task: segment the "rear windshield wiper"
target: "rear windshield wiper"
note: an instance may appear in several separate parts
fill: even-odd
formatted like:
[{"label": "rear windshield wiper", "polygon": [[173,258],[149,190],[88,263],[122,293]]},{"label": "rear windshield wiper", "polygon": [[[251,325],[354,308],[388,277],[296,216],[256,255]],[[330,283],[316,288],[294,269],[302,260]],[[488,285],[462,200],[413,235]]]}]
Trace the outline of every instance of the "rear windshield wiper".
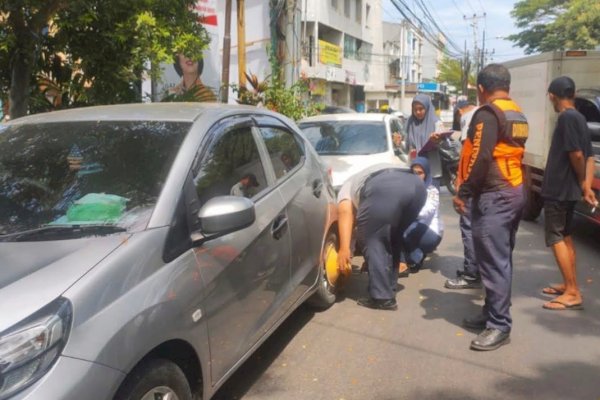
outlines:
[{"label": "rear windshield wiper", "polygon": [[0,235],[0,241],[9,242],[40,241],[73,239],[91,236],[103,236],[121,232],[127,232],[125,228],[114,225],[59,225],[57,226],[44,226],[37,229],[4,235]]}]

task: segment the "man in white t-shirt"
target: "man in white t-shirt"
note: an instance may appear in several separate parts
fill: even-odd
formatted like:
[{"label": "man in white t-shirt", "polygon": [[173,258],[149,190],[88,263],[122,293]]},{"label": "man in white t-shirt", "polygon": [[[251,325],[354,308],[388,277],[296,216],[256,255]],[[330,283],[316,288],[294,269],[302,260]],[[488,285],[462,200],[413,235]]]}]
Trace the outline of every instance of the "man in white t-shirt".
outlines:
[{"label": "man in white t-shirt", "polygon": [[338,220],[340,247],[338,255],[338,266],[341,271],[349,264],[352,256],[351,249],[351,239],[354,226],[356,225],[356,242],[368,265],[369,275],[368,297],[359,299],[357,304],[369,308],[384,310],[396,310],[395,289],[404,231],[418,216],[427,196],[423,182],[407,168],[391,164],[379,164],[368,168],[350,177],[342,186],[338,194]]}]

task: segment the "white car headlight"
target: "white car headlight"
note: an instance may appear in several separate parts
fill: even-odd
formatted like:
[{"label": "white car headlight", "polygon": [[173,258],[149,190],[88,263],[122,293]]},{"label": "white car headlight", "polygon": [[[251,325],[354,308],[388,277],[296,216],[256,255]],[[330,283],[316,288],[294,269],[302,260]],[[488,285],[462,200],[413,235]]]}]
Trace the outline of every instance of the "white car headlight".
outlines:
[{"label": "white car headlight", "polygon": [[62,297],[54,301],[31,316],[0,334],[0,400],[5,399],[28,386],[44,375],[57,359],[65,345],[70,329],[72,313],[72,308],[70,302]]}]

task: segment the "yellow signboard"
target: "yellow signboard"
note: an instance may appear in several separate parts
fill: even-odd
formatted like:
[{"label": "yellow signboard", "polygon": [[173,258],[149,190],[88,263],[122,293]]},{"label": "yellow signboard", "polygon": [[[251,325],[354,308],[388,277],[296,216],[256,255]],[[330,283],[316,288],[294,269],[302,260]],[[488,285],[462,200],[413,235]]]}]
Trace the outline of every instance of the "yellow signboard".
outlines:
[{"label": "yellow signboard", "polygon": [[342,52],[341,47],[335,45],[325,41],[319,39],[319,61],[323,64],[336,66],[341,67],[342,63]]}]

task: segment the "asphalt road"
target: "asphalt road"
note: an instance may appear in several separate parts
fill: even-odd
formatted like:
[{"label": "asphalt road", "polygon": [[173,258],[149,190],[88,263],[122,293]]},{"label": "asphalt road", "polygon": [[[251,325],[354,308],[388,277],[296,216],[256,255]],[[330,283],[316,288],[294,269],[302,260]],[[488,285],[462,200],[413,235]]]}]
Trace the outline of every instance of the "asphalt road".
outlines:
[{"label": "asphalt road", "polygon": [[[559,281],[559,273],[550,251],[544,245],[542,221],[521,223],[514,255],[513,303],[512,312],[514,323],[510,344],[491,352],[469,351],[469,343],[477,332],[466,330],[461,325],[462,318],[477,312],[482,303],[482,290],[451,291],[443,287],[444,280],[453,276],[462,263],[462,243],[458,228],[458,219],[450,207],[450,195],[442,194],[442,210],[446,231],[440,247],[425,263],[425,269],[399,281],[398,311],[374,311],[357,306],[355,300],[365,294],[367,275],[353,275],[340,300],[330,310],[316,313],[305,307],[298,309],[229,380],[216,395],[217,400],[276,400],[347,400],[448,399],[452,400],[507,399],[600,399],[600,228],[578,219],[575,238],[578,261],[578,275],[584,298],[585,311],[550,311],[542,309],[542,304],[550,298],[541,294],[541,288],[548,283]],[[353,262],[359,266],[363,261],[356,257]]]}]

